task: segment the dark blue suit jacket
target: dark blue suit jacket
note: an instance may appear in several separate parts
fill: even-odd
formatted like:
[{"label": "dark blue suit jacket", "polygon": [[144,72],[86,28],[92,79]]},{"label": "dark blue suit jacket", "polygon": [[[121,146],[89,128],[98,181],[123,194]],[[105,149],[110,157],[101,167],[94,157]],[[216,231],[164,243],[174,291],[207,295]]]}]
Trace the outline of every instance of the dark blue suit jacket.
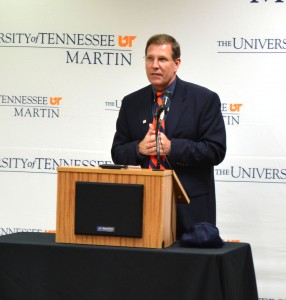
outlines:
[{"label": "dark blue suit jacket", "polygon": [[[184,224],[179,224],[184,232],[192,223],[205,221],[216,224],[215,188],[214,183],[214,167],[223,161],[226,151],[226,137],[225,126],[221,111],[221,103],[217,94],[203,87],[181,80],[177,77],[176,87],[171,102],[170,110],[165,121],[166,136],[171,140],[171,151],[167,158],[177,174],[191,201],[190,206],[178,217]],[[116,125],[116,131],[111,151],[113,162],[120,164],[148,166],[148,157],[138,155],[137,145],[144,137],[148,130],[149,123],[152,123],[152,109],[154,102],[153,90],[150,85],[126,96],[123,100]]]}]

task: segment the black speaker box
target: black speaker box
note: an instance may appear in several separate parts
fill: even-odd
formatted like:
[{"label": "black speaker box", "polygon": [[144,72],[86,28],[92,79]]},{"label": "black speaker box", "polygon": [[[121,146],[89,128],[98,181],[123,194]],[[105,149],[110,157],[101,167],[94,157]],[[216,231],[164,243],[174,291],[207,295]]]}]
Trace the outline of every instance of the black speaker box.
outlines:
[{"label": "black speaker box", "polygon": [[143,190],[144,186],[141,184],[127,184],[109,183],[87,182],[76,182],[75,213],[75,234],[94,235],[116,236],[125,237],[142,237],[143,205]]}]

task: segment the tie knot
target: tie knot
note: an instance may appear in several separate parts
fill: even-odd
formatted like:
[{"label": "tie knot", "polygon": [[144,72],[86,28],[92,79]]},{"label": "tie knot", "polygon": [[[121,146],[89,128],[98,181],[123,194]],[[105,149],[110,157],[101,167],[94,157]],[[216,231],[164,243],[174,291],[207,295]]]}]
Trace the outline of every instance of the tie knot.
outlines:
[{"label": "tie knot", "polygon": [[163,102],[161,96],[163,93],[164,92],[158,92],[156,93],[157,101],[158,105],[162,105]]}]

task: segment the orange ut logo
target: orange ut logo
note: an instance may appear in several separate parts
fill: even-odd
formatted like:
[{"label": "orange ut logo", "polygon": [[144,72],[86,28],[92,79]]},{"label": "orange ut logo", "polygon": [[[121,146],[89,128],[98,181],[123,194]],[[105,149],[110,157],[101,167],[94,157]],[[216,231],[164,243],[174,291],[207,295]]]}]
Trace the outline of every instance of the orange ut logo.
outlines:
[{"label": "orange ut logo", "polygon": [[50,97],[50,104],[53,105],[59,105],[61,100],[62,100],[62,97]]},{"label": "orange ut logo", "polygon": [[118,45],[121,47],[132,47],[132,44],[133,40],[137,39],[136,38],[136,36],[118,36]]},{"label": "orange ut logo", "polygon": [[242,104],[230,104],[230,111],[233,112],[240,112],[240,107],[241,109]]}]

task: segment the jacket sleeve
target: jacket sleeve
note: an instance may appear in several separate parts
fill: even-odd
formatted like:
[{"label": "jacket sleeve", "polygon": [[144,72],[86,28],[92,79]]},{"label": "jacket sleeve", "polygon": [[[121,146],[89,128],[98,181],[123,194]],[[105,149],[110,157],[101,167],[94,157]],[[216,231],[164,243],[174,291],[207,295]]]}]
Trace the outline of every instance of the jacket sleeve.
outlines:
[{"label": "jacket sleeve", "polygon": [[[171,151],[168,157],[170,162],[173,166],[192,167],[200,167],[217,165],[223,161],[226,153],[226,133],[224,121],[221,112],[221,105],[219,97],[216,93],[211,92],[202,104],[202,109],[197,112],[195,116],[187,110],[186,111],[177,127],[182,129],[176,131],[171,138]],[[190,114],[193,120],[190,120]]]},{"label": "jacket sleeve", "polygon": [[139,154],[138,149],[138,144],[143,137],[139,130],[135,135],[136,130],[135,126],[136,122],[134,119],[134,112],[132,115],[132,109],[127,108],[127,103],[128,99],[124,98],[121,106],[116,124],[116,130],[111,150],[111,154],[113,162],[117,164],[132,165],[139,165],[143,166],[148,158]]}]

